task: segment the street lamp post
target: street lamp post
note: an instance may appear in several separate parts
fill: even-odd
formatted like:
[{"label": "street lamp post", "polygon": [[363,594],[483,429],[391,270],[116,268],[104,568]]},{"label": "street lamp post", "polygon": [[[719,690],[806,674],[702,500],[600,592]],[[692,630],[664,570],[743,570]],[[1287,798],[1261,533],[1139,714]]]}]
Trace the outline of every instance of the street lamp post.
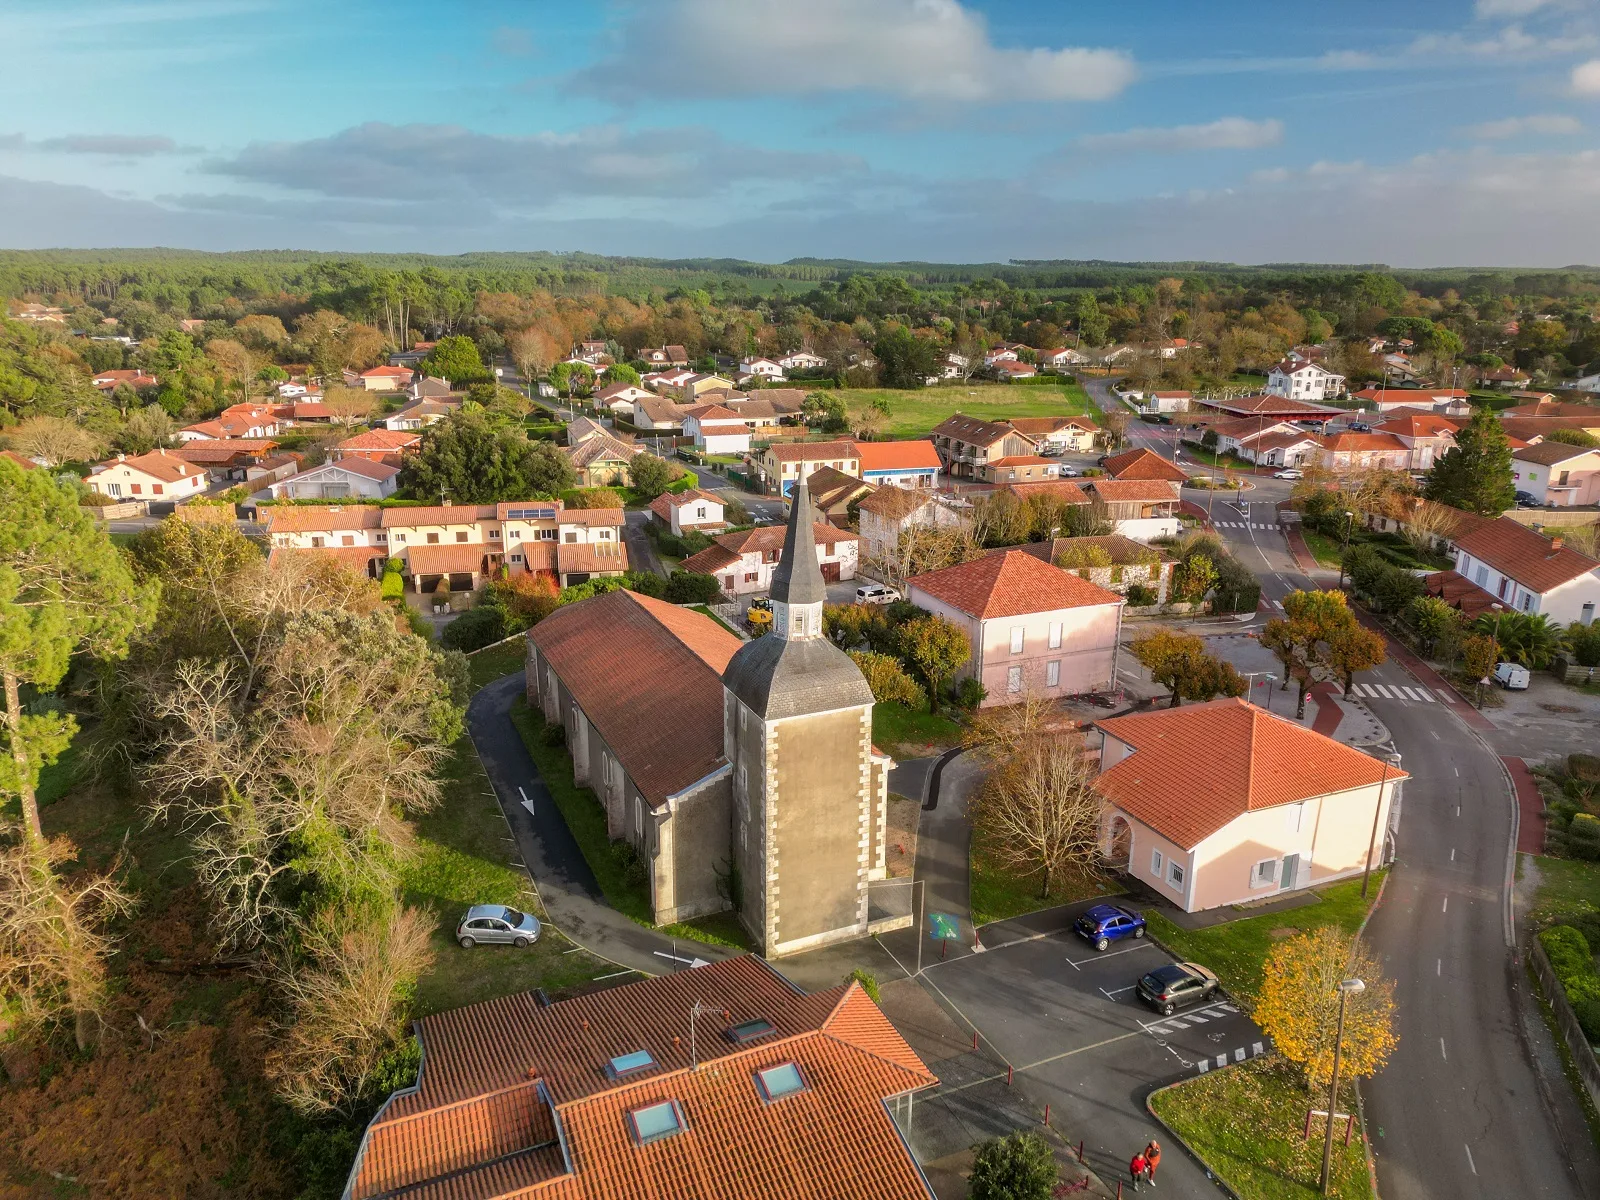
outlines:
[{"label": "street lamp post", "polygon": [[1248,697],[1253,702],[1254,677],[1263,674],[1265,683],[1268,688],[1268,708],[1270,712],[1271,683],[1277,678],[1272,673],[1264,671],[1255,671],[1241,672],[1248,680]]},{"label": "street lamp post", "polygon": [[1339,984],[1339,1007],[1325,1136],[1320,1187],[1321,1194],[1325,1196],[1329,1193],[1333,1129],[1342,1046],[1342,1036],[1345,1022],[1346,1004],[1349,996],[1361,993],[1366,985],[1359,978],[1343,979]]},{"label": "street lamp post", "polygon": [[1384,769],[1375,808],[1374,818],[1365,865],[1361,895],[1364,900],[1367,895],[1379,823],[1383,808],[1383,796],[1390,767],[1398,768],[1402,756],[1396,752],[1390,752],[1384,756]]},{"label": "street lamp post", "polygon": [[1346,522],[1346,527],[1341,550],[1341,567],[1338,587],[1342,590],[1344,586],[1346,570],[1345,561],[1353,525],[1354,512],[1350,510],[1345,510]]}]

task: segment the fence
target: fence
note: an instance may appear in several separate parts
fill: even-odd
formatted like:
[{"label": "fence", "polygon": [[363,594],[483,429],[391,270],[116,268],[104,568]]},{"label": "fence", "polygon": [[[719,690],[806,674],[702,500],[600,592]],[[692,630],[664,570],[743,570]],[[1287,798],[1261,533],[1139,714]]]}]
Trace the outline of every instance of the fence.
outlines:
[{"label": "fence", "polygon": [[1559,981],[1537,936],[1529,938],[1531,964],[1554,1013],[1557,1025],[1567,1045],[1584,1085],[1595,1104],[1600,1107],[1600,1063],[1596,1059],[1595,1053],[1582,1029]]},{"label": "fence", "polygon": [[85,506],[95,518],[104,521],[118,520],[144,516],[148,511],[147,501],[126,501],[121,503],[98,506]]}]

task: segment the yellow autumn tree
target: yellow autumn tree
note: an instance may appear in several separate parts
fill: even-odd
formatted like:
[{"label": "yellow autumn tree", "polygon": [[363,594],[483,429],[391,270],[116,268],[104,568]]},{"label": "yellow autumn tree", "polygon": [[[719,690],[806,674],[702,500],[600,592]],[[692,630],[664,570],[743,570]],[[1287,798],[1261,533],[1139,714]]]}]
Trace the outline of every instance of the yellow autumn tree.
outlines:
[{"label": "yellow autumn tree", "polygon": [[1352,936],[1327,926],[1283,941],[1274,947],[1264,965],[1263,980],[1254,1013],[1257,1023],[1272,1038],[1278,1053],[1301,1068],[1309,1086],[1327,1088],[1331,1075],[1339,1006],[1339,982],[1348,978],[1360,978],[1367,986],[1347,1001],[1340,1078],[1369,1077],[1382,1068],[1395,1046],[1393,982],[1382,977],[1378,961]]}]

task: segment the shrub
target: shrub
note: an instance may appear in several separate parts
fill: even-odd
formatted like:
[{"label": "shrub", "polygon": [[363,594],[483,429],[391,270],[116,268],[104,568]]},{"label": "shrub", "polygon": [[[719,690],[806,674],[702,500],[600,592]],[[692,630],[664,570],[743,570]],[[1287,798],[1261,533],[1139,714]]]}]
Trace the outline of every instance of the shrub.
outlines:
[{"label": "shrub", "polygon": [[691,573],[676,569],[665,585],[663,598],[670,603],[681,604],[708,604],[721,600],[720,586],[714,576]]},{"label": "shrub", "polygon": [[558,722],[544,723],[540,736],[540,739],[544,745],[552,747],[561,747],[565,745],[566,739],[565,726]]},{"label": "shrub", "polygon": [[1600,861],[1600,819],[1591,814],[1583,812],[1575,812],[1566,831],[1567,843],[1566,849],[1572,856],[1588,861]]},{"label": "shrub", "polygon": [[625,577],[627,589],[654,598],[664,598],[668,585],[666,580],[653,572],[629,572]]},{"label": "shrub", "polygon": [[471,651],[493,644],[508,635],[506,613],[498,604],[483,603],[464,612],[445,626],[440,636],[440,643],[445,649]]},{"label": "shrub", "polygon": [[968,711],[975,711],[986,699],[987,691],[979,679],[969,676],[960,680],[953,689],[953,699],[958,706]]},{"label": "shrub", "polygon": [[1213,609],[1217,612],[1244,612],[1253,611],[1258,607],[1260,596],[1260,584],[1255,575],[1234,558],[1230,556],[1222,556],[1216,562],[1216,579],[1213,591]]},{"label": "shrub", "polygon": [[971,1200],[1048,1200],[1059,1178],[1055,1156],[1049,1144],[1040,1135],[1030,1132],[1017,1132],[1002,1138],[992,1139],[980,1147],[974,1160],[967,1193]]},{"label": "shrub", "polygon": [[1600,782],[1600,756],[1583,753],[1568,754],[1566,762],[1566,773],[1572,778],[1585,783]]},{"label": "shrub", "polygon": [[1147,585],[1140,583],[1134,583],[1129,586],[1125,595],[1127,603],[1130,607],[1149,607],[1158,603],[1158,593]]},{"label": "shrub", "polygon": [[631,843],[626,841],[620,841],[612,844],[612,853],[622,872],[624,884],[631,888],[644,888],[648,883],[649,879],[647,866]]},{"label": "shrub", "polygon": [[1596,969],[1588,942],[1580,931],[1568,925],[1556,925],[1542,931],[1538,936],[1554,971],[1562,986],[1568,1000],[1576,1008],[1582,1002],[1600,1002],[1600,973]]},{"label": "shrub", "polygon": [[895,701],[914,711],[926,703],[926,694],[921,686],[912,679],[898,660],[888,655],[869,651],[849,651],[849,655],[862,671],[877,702]]},{"label": "shrub", "polygon": [[567,508],[576,510],[583,509],[604,509],[621,508],[625,505],[622,495],[617,491],[609,487],[576,488],[561,493],[561,498]]},{"label": "shrub", "polygon": [[869,997],[876,1004],[880,1003],[880,996],[879,985],[874,975],[860,968],[855,968],[846,979],[846,983],[852,980],[858,982]]}]

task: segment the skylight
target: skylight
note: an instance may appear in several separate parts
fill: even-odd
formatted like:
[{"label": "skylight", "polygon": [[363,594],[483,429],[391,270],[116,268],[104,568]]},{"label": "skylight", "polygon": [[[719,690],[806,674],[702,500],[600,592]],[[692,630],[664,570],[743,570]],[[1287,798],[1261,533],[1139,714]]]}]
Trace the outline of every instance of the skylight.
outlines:
[{"label": "skylight", "polygon": [[757,1085],[766,1101],[771,1102],[804,1090],[806,1085],[797,1064],[790,1062],[755,1072]]},{"label": "skylight", "polygon": [[775,1026],[768,1020],[757,1018],[731,1026],[726,1032],[728,1039],[737,1044],[747,1043],[767,1036],[775,1032]]},{"label": "skylight", "polygon": [[676,1101],[669,1100],[630,1111],[627,1116],[635,1143],[643,1145],[673,1136],[684,1131],[686,1127],[681,1109]]},{"label": "skylight", "polygon": [[621,1079],[654,1068],[657,1064],[652,1055],[645,1049],[635,1052],[618,1056],[610,1060],[606,1069],[609,1076],[613,1079]]}]

